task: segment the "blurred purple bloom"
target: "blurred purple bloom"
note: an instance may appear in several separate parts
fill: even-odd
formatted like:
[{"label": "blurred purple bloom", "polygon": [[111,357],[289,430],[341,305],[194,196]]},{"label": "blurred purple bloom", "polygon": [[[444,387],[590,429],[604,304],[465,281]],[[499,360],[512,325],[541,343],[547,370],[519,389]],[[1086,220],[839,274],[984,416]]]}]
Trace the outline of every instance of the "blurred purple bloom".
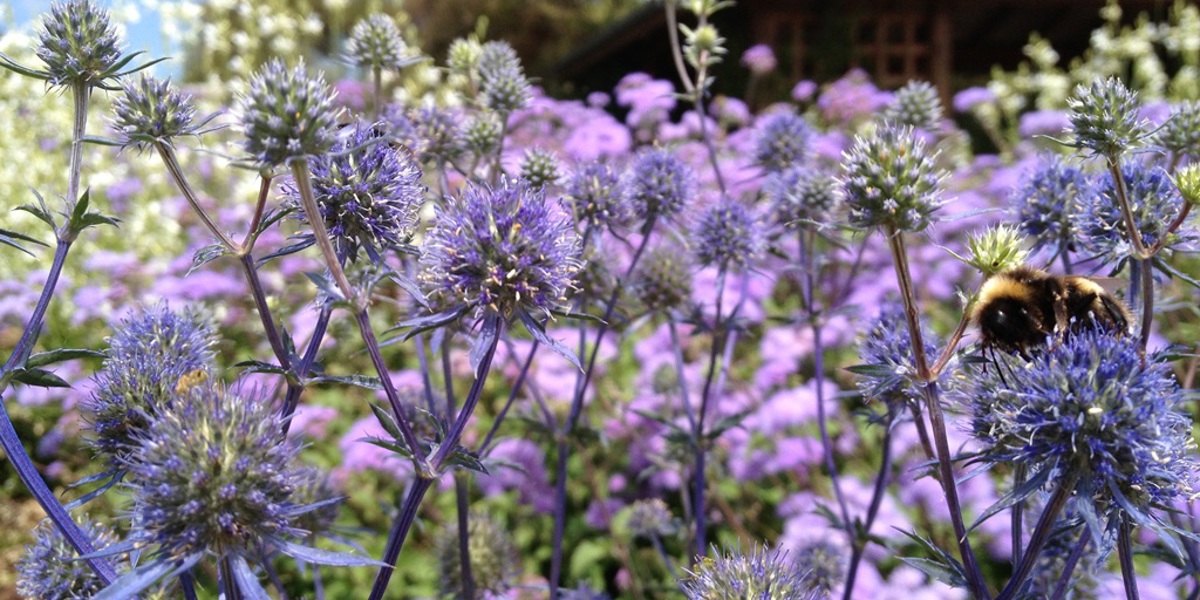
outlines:
[{"label": "blurred purple bloom", "polygon": [[1018,132],[1021,137],[1028,138],[1038,135],[1045,135],[1055,137],[1062,137],[1070,125],[1070,120],[1067,112],[1060,110],[1038,110],[1025,113],[1021,115],[1018,126]]},{"label": "blurred purple bloom", "polygon": [[772,49],[767,44],[757,44],[747,49],[741,56],[741,65],[750,70],[753,75],[760,76],[767,74],[774,70],[777,66],[778,62]]},{"label": "blurred purple bloom", "polygon": [[980,105],[994,102],[996,99],[995,95],[985,87],[971,87],[960,91],[954,95],[952,103],[956,112],[965,113],[970,111]]},{"label": "blurred purple bloom", "polygon": [[792,99],[798,102],[806,102],[812,100],[818,89],[816,82],[809,80],[802,80],[793,87],[791,94]]}]

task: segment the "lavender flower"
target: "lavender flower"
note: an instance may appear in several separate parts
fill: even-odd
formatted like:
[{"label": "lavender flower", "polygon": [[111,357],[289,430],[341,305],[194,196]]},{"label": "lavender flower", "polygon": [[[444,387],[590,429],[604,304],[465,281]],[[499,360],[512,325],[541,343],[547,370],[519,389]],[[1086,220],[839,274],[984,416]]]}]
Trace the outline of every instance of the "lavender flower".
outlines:
[{"label": "lavender flower", "polygon": [[627,173],[624,187],[628,201],[638,219],[648,223],[660,217],[667,219],[674,218],[692,198],[695,192],[694,178],[692,173],[682,161],[672,153],[664,149],[655,148],[640,151],[635,157]]},{"label": "lavender flower", "polygon": [[[310,163],[313,191],[325,225],[340,260],[354,262],[360,249],[364,250],[372,262],[382,262],[382,250],[407,242],[413,236],[419,211],[423,203],[425,188],[421,183],[421,170],[410,154],[379,139],[372,126],[360,122],[341,137],[331,153],[314,157]],[[283,189],[293,202],[299,202],[298,190],[290,186]]]},{"label": "lavender flower", "polygon": [[[34,530],[35,541],[26,548],[24,556],[16,565],[16,591],[23,598],[42,600],[89,598],[95,595],[105,585],[85,561],[78,559],[78,554],[53,523],[44,522]],[[117,537],[112,529],[94,522],[86,518],[80,525],[80,530],[101,550],[117,542]]]},{"label": "lavender flower", "polygon": [[245,138],[243,147],[261,167],[275,167],[297,158],[322,155],[331,149],[336,141],[337,112],[333,106],[333,93],[321,75],[310,76],[302,60],[294,69],[289,71],[281,59],[272,59],[252,76],[248,88],[240,102],[240,117]]},{"label": "lavender flower", "polygon": [[97,374],[95,392],[82,403],[95,435],[91,445],[111,466],[118,466],[127,457],[137,438],[145,434],[155,415],[173,401],[181,380],[187,377],[192,380],[211,371],[214,355],[215,335],[210,325],[193,312],[181,313],[172,311],[163,303],[134,313],[124,318],[109,341],[109,349],[101,371]]},{"label": "lavender flower", "polygon": [[566,195],[570,200],[576,219],[580,221],[585,221],[596,227],[602,227],[619,231],[629,226],[633,220],[633,210],[624,192],[620,178],[609,162],[599,160],[586,163],[577,168],[568,180]]},{"label": "lavender flower", "polygon": [[856,136],[853,147],[843,154],[844,177],[842,183],[844,197],[851,210],[850,219],[851,224],[864,229],[881,228],[892,231],[917,232],[924,230],[931,222],[930,215],[940,207],[939,199],[942,174],[935,162],[936,152],[927,152],[924,141],[915,135],[912,127],[902,127],[885,123],[872,133]]},{"label": "lavender flower", "polygon": [[[474,513],[469,516],[468,529],[468,553],[470,557],[471,575],[477,590],[502,596],[513,583],[520,569],[517,551],[504,527],[486,514]],[[461,554],[456,523],[442,531],[437,545],[438,571],[443,594],[447,597],[462,598]]]},{"label": "lavender flower", "polygon": [[729,600],[753,598],[759,600],[804,600],[818,597],[805,585],[803,572],[785,553],[756,548],[747,553],[731,552],[717,558],[701,558],[692,571],[687,571],[688,577],[681,582],[682,591],[689,600]]},{"label": "lavender flower", "polygon": [[1132,92],[1117,78],[1112,77],[1102,80],[1094,80],[1090,85],[1080,84],[1075,88],[1073,96],[1068,99],[1071,127],[1075,135],[1077,147],[1091,151],[1114,160],[1123,152],[1134,149],[1143,143],[1149,131],[1149,122],[1140,117],[1139,104],[1136,92]]},{"label": "lavender flower", "polygon": [[757,44],[747,49],[741,56],[741,64],[751,71],[752,75],[759,76],[766,75],[777,68],[777,60],[771,48],[764,44]]},{"label": "lavender flower", "polygon": [[[1161,242],[1169,246],[1182,238],[1195,237],[1191,230],[1178,230],[1166,240],[1168,220],[1182,209],[1184,201],[1167,175],[1159,169],[1132,162],[1122,165],[1121,169],[1134,222],[1140,232],[1145,246],[1150,247]],[[1085,198],[1079,220],[1080,237],[1084,247],[1100,256],[1104,263],[1124,260],[1135,253],[1124,217],[1119,206],[1112,176],[1107,172],[1102,175],[1094,193]]]},{"label": "lavender flower", "polygon": [[[982,447],[982,457],[990,462],[1026,464],[1034,473],[1048,469],[1079,476],[1079,487],[1103,509],[1117,501],[1124,510],[1148,510],[1191,492],[1191,478],[1196,466],[1192,455],[1191,420],[1183,406],[1188,397],[1176,382],[1169,364],[1140,354],[1135,340],[1092,328],[1087,328],[1026,361],[1000,353],[997,367],[976,375],[962,396],[972,407],[972,431]],[[1001,381],[1001,371],[1017,374]]]},{"label": "lavender flower", "polygon": [[905,125],[923,129],[933,129],[942,118],[943,110],[937,90],[929,82],[921,81],[911,81],[896,92],[892,102],[884,109],[883,114],[884,119],[896,125]]},{"label": "lavender flower", "polygon": [[782,171],[769,175],[763,183],[763,194],[771,206],[773,215],[777,224],[786,227],[795,227],[800,222],[826,223],[830,221],[839,199],[837,178],[816,168],[791,167]]},{"label": "lavender flower", "polygon": [[1155,136],[1155,143],[1176,156],[1195,156],[1200,145],[1200,102],[1191,101],[1182,103],[1172,111],[1169,118]]},{"label": "lavender flower", "polygon": [[630,283],[630,289],[633,296],[641,306],[648,310],[666,313],[683,307],[690,301],[693,282],[693,269],[686,253],[676,248],[664,246],[653,249],[639,264]]},{"label": "lavender flower", "polygon": [[411,63],[411,59],[406,56],[408,48],[394,18],[387,14],[375,13],[359,21],[352,30],[346,44],[345,58],[359,67],[378,69],[399,69]]},{"label": "lavender flower", "polygon": [[95,5],[91,0],[72,0],[64,3],[53,3],[49,13],[42,18],[35,54],[46,64],[47,81],[50,85],[57,86],[75,84],[94,86],[100,85],[107,79],[114,77],[121,64],[121,53],[118,47],[120,42],[115,27],[111,24],[108,11]]},{"label": "lavender flower", "polygon": [[167,81],[160,81],[151,76],[141,75],[136,82],[127,82],[122,93],[114,101],[114,124],[125,147],[134,146],[141,151],[155,143],[171,145],[173,138],[197,133],[197,129],[193,122],[195,112],[189,96],[183,96]]},{"label": "lavender flower", "polygon": [[700,265],[714,265],[723,270],[728,268],[743,269],[759,258],[765,247],[765,235],[761,222],[744,204],[727,197],[706,209],[700,218],[693,232],[696,256]]},{"label": "lavender flower", "polygon": [[435,224],[426,236],[420,260],[422,271],[418,277],[431,297],[447,306],[460,306],[477,312],[509,318],[520,312],[538,315],[565,308],[575,274],[581,269],[579,239],[568,218],[547,202],[541,191],[533,190],[524,182],[504,178],[497,188],[471,184],[460,196],[448,199],[444,206],[438,207]]},{"label": "lavender flower", "polygon": [[995,102],[996,98],[995,94],[985,87],[971,87],[955,93],[952,103],[956,112],[963,113],[968,113],[977,107]]},{"label": "lavender flower", "polygon": [[754,152],[755,162],[768,172],[778,172],[802,162],[809,148],[809,142],[812,135],[810,127],[802,117],[789,112],[782,112],[767,117],[760,128]]},{"label": "lavender flower", "polygon": [[1074,245],[1077,234],[1077,222],[1081,201],[1094,195],[1090,181],[1079,169],[1069,166],[1056,155],[1046,155],[1037,161],[1038,167],[1022,176],[1021,183],[1010,196],[1010,200],[1017,209],[1020,231],[1032,239],[1035,249],[1048,248],[1067,249]]},{"label": "lavender flower", "polygon": [[157,546],[157,556],[169,561],[182,561],[209,551],[219,556],[234,554],[256,555],[265,547],[302,533],[295,525],[295,517],[306,509],[296,503],[296,491],[313,477],[313,472],[293,466],[300,443],[284,436],[270,403],[256,398],[240,398],[216,386],[203,384],[190,389],[167,410],[161,411],[147,430],[138,438],[136,447],[125,461],[131,475],[129,482],[137,509],[135,536],[145,543]]},{"label": "lavender flower", "polygon": [[529,83],[524,73],[519,59],[514,49],[507,42],[493,41],[483,44],[478,67],[481,98],[484,106],[501,113],[507,113],[524,108],[528,105],[532,97]]},{"label": "lavender flower", "polygon": [[559,179],[558,159],[552,152],[539,148],[527,149],[520,164],[520,175],[532,188],[541,189],[557,183]]}]

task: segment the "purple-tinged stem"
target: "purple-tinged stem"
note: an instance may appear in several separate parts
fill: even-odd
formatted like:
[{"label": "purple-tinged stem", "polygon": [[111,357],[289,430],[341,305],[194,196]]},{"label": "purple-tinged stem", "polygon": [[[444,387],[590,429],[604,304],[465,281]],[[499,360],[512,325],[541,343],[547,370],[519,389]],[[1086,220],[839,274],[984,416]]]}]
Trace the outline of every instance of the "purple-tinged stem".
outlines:
[{"label": "purple-tinged stem", "polygon": [[1127,515],[1122,511],[1120,518],[1117,546],[1120,567],[1127,600],[1139,600],[1139,595],[1135,569],[1133,560],[1131,534],[1132,526]]},{"label": "purple-tinged stem", "polygon": [[1090,540],[1090,533],[1086,530],[1081,533],[1078,543],[1072,551],[1062,569],[1062,574],[1049,600],[1061,600],[1066,597],[1067,591],[1072,587],[1071,582],[1073,573],[1087,546]]},{"label": "purple-tinged stem", "polygon": [[[272,316],[253,256],[248,253],[242,255],[239,260],[241,264],[249,286],[267,338],[272,350],[283,369],[288,370],[292,369],[291,361],[285,348],[282,336]],[[289,382],[289,388],[293,385]]]},{"label": "purple-tinged stem", "polygon": [[533,341],[529,353],[520,370],[517,378],[513,384],[508,399],[496,417],[480,448],[481,455],[486,453],[512,405],[513,405],[523,386],[539,346],[539,342]]},{"label": "purple-tinged stem", "polygon": [[179,163],[173,147],[163,142],[156,142],[155,146],[171,178],[175,182],[176,186],[205,226],[221,243],[227,250],[240,254],[242,250],[242,246],[233,241],[212,219],[210,215],[201,206],[197,195],[188,182]]},{"label": "purple-tinged stem", "polygon": [[356,322],[373,365],[383,385],[385,393],[405,443],[412,454],[415,462],[420,463],[425,463],[426,458],[408,420],[406,412],[381,354],[378,342],[371,326],[368,314],[365,309],[359,311],[356,315]]},{"label": "purple-tinged stem", "polygon": [[681,402],[690,427],[693,431],[697,429],[697,423],[695,415],[690,403],[681,341],[674,319],[668,316],[668,328],[670,333],[677,376],[677,380],[680,390]]},{"label": "purple-tinged stem", "polygon": [[92,89],[90,85],[83,83],[72,84],[73,114],[73,119],[71,149],[69,156],[68,187],[66,200],[67,204],[67,214],[72,214],[79,198],[80,192],[82,165],[82,154],[88,116],[88,110]]},{"label": "purple-tinged stem", "polygon": [[185,600],[198,600],[195,588],[195,581],[191,569],[180,574],[179,577],[180,588]]},{"label": "purple-tinged stem", "polygon": [[1077,479],[1077,475],[1069,475],[1060,481],[1048,500],[1029,539],[1028,545],[1010,580],[996,598],[996,600],[1012,600],[1024,587],[1041,551],[1053,530],[1057,518],[1073,493]]},{"label": "purple-tinged stem", "polygon": [[[332,310],[330,307],[326,306],[321,308],[314,330],[304,354],[301,358],[300,364],[296,367],[296,377],[302,381],[306,378],[326,333]],[[295,411],[298,405],[299,399],[304,389],[303,385],[293,386],[289,384],[281,412],[284,422],[284,436],[290,428],[291,419],[289,418]]]},{"label": "purple-tinged stem", "polygon": [[[345,299],[353,302],[355,298],[354,290],[347,277],[331,241],[314,194],[307,158],[296,158],[290,165],[300,202],[313,233],[316,244],[321,251],[331,275]],[[385,372],[380,372],[381,377],[385,376]]]},{"label": "purple-tinged stem", "polygon": [[1151,259],[1139,260],[1141,267],[1142,320],[1139,333],[1139,351],[1144,356],[1147,348],[1153,322],[1154,302],[1154,287],[1153,268]]},{"label": "purple-tinged stem", "polygon": [[426,353],[424,335],[419,333],[414,336],[415,350],[418,356],[419,367],[422,379],[423,394],[426,401],[427,409],[431,415],[437,415],[437,410],[436,403],[433,392],[433,386],[429,364],[428,357]]},{"label": "purple-tinged stem", "polygon": [[695,89],[685,65],[682,54],[678,36],[678,22],[676,4],[674,1],[663,2],[666,15],[669,42],[671,49],[672,59],[678,74],[687,94],[693,94]]},{"label": "purple-tinged stem", "polygon": [[903,234],[889,229],[886,233],[893,256],[893,261],[905,310],[906,322],[910,335],[918,381],[921,385],[929,417],[939,470],[939,480],[945,494],[970,593],[977,599],[989,600],[991,596],[971,546],[963,518],[961,506],[955,481],[945,423],[936,379],[932,376],[926,355],[919,322],[918,309]]},{"label": "purple-tinged stem", "polygon": [[864,539],[853,538],[851,559],[848,566],[843,598],[845,600],[852,600],[859,566],[864,555],[871,528],[878,514],[884,494],[888,486],[888,482],[892,465],[891,423],[887,423],[885,427],[880,468],[877,474],[870,503],[865,520],[862,526],[862,532]]},{"label": "purple-tinged stem", "polygon": [[718,336],[725,329],[724,343],[728,345],[729,333],[722,322],[723,302],[725,289],[726,271],[722,266],[718,275],[712,342],[711,346],[708,366],[696,420],[696,426],[693,432],[693,449],[695,456],[693,499],[693,516],[695,523],[695,530],[696,557],[703,557],[707,555],[705,502],[706,480],[706,461],[707,445],[704,430],[709,405],[712,398],[711,391],[721,347],[717,342]]},{"label": "purple-tinged stem", "polygon": [[416,518],[419,506],[424,496],[436,480],[417,477],[412,483],[402,505],[400,514],[393,523],[381,560],[388,566],[381,567],[374,582],[368,600],[382,600],[405,540]]},{"label": "purple-tinged stem", "polygon": [[463,473],[457,473],[455,477],[455,486],[458,538],[461,573],[462,591],[464,600],[475,600],[475,584],[472,576],[469,531],[469,510],[468,483]]},{"label": "purple-tinged stem", "polygon": [[[1011,509],[1010,531],[1012,548],[1012,561],[1014,565],[1019,564],[1022,560],[1024,531],[1023,520],[1023,512],[1025,503],[1023,500],[1014,503]],[[1013,484],[1014,489],[1020,488],[1025,482],[1027,468],[1025,464],[1017,464],[1014,469]]]}]

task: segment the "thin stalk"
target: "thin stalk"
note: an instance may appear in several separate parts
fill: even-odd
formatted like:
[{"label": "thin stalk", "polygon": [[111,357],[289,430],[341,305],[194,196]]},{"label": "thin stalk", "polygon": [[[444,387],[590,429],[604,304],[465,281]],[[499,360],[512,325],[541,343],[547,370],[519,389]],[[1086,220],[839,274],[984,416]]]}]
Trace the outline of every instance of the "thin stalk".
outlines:
[{"label": "thin stalk", "polygon": [[823,450],[825,465],[828,470],[834,494],[839,506],[842,522],[850,543],[854,545],[856,537],[840,482],[832,444],[828,431],[828,417],[826,413],[823,390],[824,376],[824,364],[821,319],[816,303],[815,284],[815,234],[807,226],[798,229],[800,261],[804,273],[802,294],[804,298],[808,321],[813,334],[814,383],[816,390],[818,424]]},{"label": "thin stalk", "polygon": [[462,592],[464,600],[475,600],[475,584],[472,576],[469,540],[469,502],[467,480],[462,472],[455,475],[455,486],[459,555],[461,571]]},{"label": "thin stalk", "polygon": [[1154,291],[1153,270],[1150,259],[1139,260],[1141,264],[1141,272],[1142,318],[1139,335],[1139,350],[1144,355],[1147,348],[1152,326],[1154,306]]},{"label": "thin stalk", "polygon": [[433,386],[425,344],[424,335],[419,333],[414,336],[415,346],[415,350],[418,356],[419,367],[423,385],[423,390],[427,408],[431,415],[437,415],[436,403],[433,392]]},{"label": "thin stalk", "polygon": [[188,182],[179,163],[173,147],[163,142],[155,142],[154,146],[161,158],[168,173],[175,185],[209,232],[213,234],[227,250],[237,254],[242,253],[242,246],[233,241],[212,219],[199,203],[199,198]]},{"label": "thin stalk", "polygon": [[1106,163],[1114,183],[1114,187],[1127,230],[1127,234],[1130,238],[1138,259],[1144,259],[1150,256],[1144,243],[1141,232],[1137,227],[1128,198],[1127,185],[1122,173],[1116,156],[1107,157]]},{"label": "thin stalk", "polygon": [[556,598],[562,571],[562,547],[565,530],[566,480],[569,455],[569,447],[566,434],[559,433],[556,442],[556,450],[555,513],[552,547],[553,548],[549,584],[550,598]]},{"label": "thin stalk", "polygon": [[[273,353],[283,369],[292,370],[291,360],[286,350],[282,336],[276,324],[267,301],[264,288],[258,274],[258,270],[253,256],[249,252],[240,256],[239,260],[248,284],[266,336]],[[289,387],[293,385],[289,382]]]},{"label": "thin stalk", "polygon": [[690,403],[681,342],[676,324],[673,318],[668,316],[667,322],[672,344],[675,366],[680,393],[681,402],[691,430],[696,430],[697,426],[696,418]]},{"label": "thin stalk", "polygon": [[1066,597],[1066,593],[1071,587],[1071,580],[1073,573],[1087,546],[1090,540],[1090,535],[1088,531],[1083,531],[1078,542],[1072,551],[1063,567],[1063,571],[1061,576],[1055,587],[1049,600],[1061,600]]},{"label": "thin stalk", "polygon": [[195,581],[191,569],[180,574],[178,579],[180,584],[181,592],[186,600],[199,600],[195,588]]},{"label": "thin stalk", "polygon": [[446,419],[454,418],[455,404],[455,396],[451,362],[450,336],[448,334],[441,344],[440,353],[446,407]]},{"label": "thin stalk", "polygon": [[1117,546],[1119,560],[1124,587],[1127,600],[1139,600],[1139,594],[1136,577],[1136,573],[1133,561],[1131,534],[1132,526],[1127,515],[1122,511],[1120,518]]},{"label": "thin stalk", "polygon": [[518,396],[522,388],[534,358],[539,347],[539,343],[535,340],[531,345],[529,353],[520,370],[517,378],[513,384],[508,398],[503,407],[494,420],[493,424],[480,447],[480,454],[484,455],[490,447],[493,440],[508,412]]},{"label": "thin stalk", "polygon": [[262,217],[265,211],[265,204],[270,192],[270,187],[274,177],[268,175],[264,175],[260,177],[260,188],[251,222],[241,246],[245,252],[251,251],[257,238],[257,231],[260,225]]},{"label": "thin stalk", "polygon": [[651,533],[650,537],[655,548],[664,562],[671,580],[675,580],[676,581],[680,579],[676,572],[673,562],[664,547],[660,538],[657,533]]},{"label": "thin stalk", "polygon": [[677,13],[674,1],[668,1],[664,3],[664,8],[666,12],[666,17],[669,41],[673,63],[687,94],[694,94],[695,88],[688,74],[683,58],[678,35],[678,22]]},{"label": "thin stalk", "polygon": [[[316,326],[303,356],[296,370],[296,375],[302,382],[307,376],[326,333],[332,310],[329,306],[324,306],[319,313]],[[284,433],[286,436],[291,421],[287,418],[294,414],[304,387],[303,385],[288,387],[281,413],[284,419]]]},{"label": "thin stalk", "polygon": [[887,423],[885,427],[880,467],[875,480],[872,496],[865,520],[862,526],[863,539],[852,538],[852,553],[848,568],[843,597],[844,600],[852,600],[859,566],[864,555],[871,528],[881,506],[882,500],[888,485],[892,464],[891,423]]},{"label": "thin stalk", "polygon": [[[1012,562],[1015,566],[1021,562],[1023,551],[1023,540],[1024,536],[1023,519],[1024,501],[1018,501],[1011,507],[1011,515],[1010,530],[1012,549]],[[1019,463],[1015,466],[1013,478],[1013,489],[1020,488],[1025,482],[1027,467],[1024,463]]]},{"label": "thin stalk", "polygon": [[377,64],[372,66],[373,84],[374,106],[374,120],[379,122],[382,112],[383,103],[382,94],[382,66]]},{"label": "thin stalk", "polygon": [[886,232],[893,256],[893,260],[905,309],[905,317],[911,340],[914,360],[918,380],[923,383],[922,388],[929,417],[939,470],[939,480],[945,494],[970,593],[976,598],[986,600],[991,598],[969,540],[956,487],[945,423],[938,390],[937,379],[932,379],[925,351],[920,326],[915,294],[902,233],[890,230]]},{"label": "thin stalk", "polygon": [[225,600],[241,600],[242,594],[240,589],[232,573],[231,560],[229,557],[223,557],[218,562],[217,568],[218,576],[218,586],[221,591],[221,597]]},{"label": "thin stalk", "polygon": [[418,463],[424,463],[426,459],[419,443],[408,421],[407,414],[391,379],[390,374],[383,360],[378,343],[370,323],[368,314],[365,309],[358,312],[355,319],[365,346],[375,369],[382,383],[392,411],[405,443]]},{"label": "thin stalk", "polygon": [[1069,275],[1073,274],[1073,265],[1069,256],[1069,242],[1064,241],[1060,248],[1059,255],[1063,268],[1064,274]]},{"label": "thin stalk", "polygon": [[436,480],[421,477],[417,477],[412,483],[402,505],[400,514],[393,523],[381,560],[387,565],[380,568],[377,574],[369,596],[369,600],[382,600],[405,540],[416,518],[418,509],[424,496]]},{"label": "thin stalk", "polygon": [[1028,545],[1011,578],[995,600],[1012,600],[1024,587],[1041,551],[1053,530],[1056,519],[1073,493],[1077,479],[1076,475],[1068,475],[1055,489],[1048,500],[1029,539]]},{"label": "thin stalk", "polygon": [[346,276],[326,228],[314,194],[307,158],[296,158],[290,164],[301,205],[312,229],[315,241],[322,253],[328,268],[344,298],[349,301],[354,301],[355,297],[353,288]]},{"label": "thin stalk", "polygon": [[[696,426],[692,433],[695,465],[693,484],[693,518],[695,525],[696,557],[703,557],[707,555],[705,497],[706,485],[706,461],[707,445],[704,439],[704,427],[710,401],[712,386],[721,346],[716,342],[723,328],[722,317],[726,272],[722,267],[718,275],[713,332],[708,368],[702,392],[699,411],[697,415]],[[728,342],[729,335],[726,331],[725,342]]]},{"label": "thin stalk", "polygon": [[1154,246],[1150,249],[1150,253],[1154,254],[1163,247],[1168,240],[1169,236],[1177,230],[1185,221],[1189,215],[1192,207],[1192,202],[1185,202],[1183,207],[1175,219],[1171,222],[1162,238],[1156,242]]},{"label": "thin stalk", "polygon": [[92,90],[91,86],[85,83],[76,83],[71,86],[73,103],[73,118],[71,147],[69,155],[67,201],[67,214],[72,214],[79,198],[81,181],[82,165],[82,154],[90,101]]},{"label": "thin stalk", "polygon": [[479,400],[500,339],[504,334],[504,325],[500,323],[499,328],[484,355],[466,398],[444,442],[440,444],[431,461],[435,473],[440,472],[450,454],[458,445]]}]

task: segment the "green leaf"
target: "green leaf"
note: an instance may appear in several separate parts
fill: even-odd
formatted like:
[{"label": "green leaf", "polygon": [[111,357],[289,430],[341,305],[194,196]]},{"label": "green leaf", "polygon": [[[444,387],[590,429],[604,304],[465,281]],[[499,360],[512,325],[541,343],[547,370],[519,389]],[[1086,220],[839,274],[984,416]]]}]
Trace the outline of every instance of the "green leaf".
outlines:
[{"label": "green leaf", "polygon": [[845,367],[846,370],[857,375],[873,378],[890,378],[896,375],[894,368],[882,365],[862,364]]},{"label": "green leaf", "polygon": [[573,351],[564,344],[555,339],[551,338],[544,329],[544,325],[536,320],[532,315],[522,309],[518,314],[521,321],[527,330],[538,343],[549,347],[555,352],[562,356],[577,369],[582,371],[583,369],[579,359]]},{"label": "green leaf", "polygon": [[401,322],[388,330],[391,331],[404,328],[412,328],[402,338],[407,340],[419,333],[440,327],[459,319],[467,310],[467,305],[460,305],[444,311],[412,318]]},{"label": "green leaf", "polygon": [[185,276],[189,275],[194,271],[205,264],[214,260],[226,254],[227,250],[223,244],[212,244],[199,249],[193,254],[192,263]]},{"label": "green leaf", "polygon": [[36,368],[71,360],[82,358],[102,358],[106,355],[102,352],[86,349],[57,349],[55,350],[33,354],[26,361],[25,368]]},{"label": "green leaf", "polygon": [[33,69],[22,65],[7,55],[0,53],[0,68],[5,68],[21,75],[44,81],[49,80],[50,75],[46,72]]},{"label": "green leaf", "polygon": [[310,563],[337,566],[387,566],[386,564],[368,557],[362,557],[347,553],[329,551],[305,546],[281,538],[272,538],[273,545],[283,553],[295,559]]},{"label": "green leaf", "polygon": [[457,446],[451,451],[446,460],[447,465],[460,467],[469,470],[485,474],[488,474],[487,469],[476,454],[461,446]]},{"label": "green leaf", "polygon": [[298,243],[286,246],[264,256],[256,261],[256,266],[261,267],[270,261],[277,258],[299,252],[314,245],[316,241],[310,236],[305,236],[308,238]]},{"label": "green leaf", "polygon": [[339,288],[328,278],[321,274],[306,271],[305,275],[311,282],[315,284],[317,288],[330,297],[337,301],[345,301],[346,299]]},{"label": "green leaf", "polygon": [[380,378],[360,375],[335,376],[321,375],[308,380],[313,383],[338,383],[351,385],[377,391],[385,389]]},{"label": "green leaf", "polygon": [[30,191],[34,194],[38,201],[38,207],[31,204],[25,204],[17,207],[15,210],[27,212],[33,215],[43,221],[53,229],[57,229],[57,226],[45,203],[44,199],[36,189],[30,187]]},{"label": "green leaf", "polygon": [[236,368],[244,368],[246,373],[264,373],[284,375],[288,374],[287,370],[277,365],[261,361],[254,360],[240,361],[232,366]]},{"label": "green leaf", "polygon": [[69,388],[72,386],[64,380],[53,373],[44,369],[36,368],[23,368],[13,372],[12,380],[29,386],[51,388]]},{"label": "green leaf", "polygon": [[1008,508],[1022,501],[1035,492],[1043,487],[1049,477],[1051,469],[1045,468],[1039,470],[1026,480],[1019,486],[1008,492],[983,512],[967,530],[972,531],[986,520],[1003,510]]},{"label": "green leaf", "polygon": [[383,408],[377,405],[372,403],[370,407],[373,413],[385,431],[395,439],[399,440],[403,439],[402,433],[392,415]]},{"label": "green leaf", "polygon": [[27,241],[44,246],[47,246],[43,242],[16,232],[8,230],[0,229],[0,244],[8,245],[31,256],[35,255],[18,242],[22,240]]}]

